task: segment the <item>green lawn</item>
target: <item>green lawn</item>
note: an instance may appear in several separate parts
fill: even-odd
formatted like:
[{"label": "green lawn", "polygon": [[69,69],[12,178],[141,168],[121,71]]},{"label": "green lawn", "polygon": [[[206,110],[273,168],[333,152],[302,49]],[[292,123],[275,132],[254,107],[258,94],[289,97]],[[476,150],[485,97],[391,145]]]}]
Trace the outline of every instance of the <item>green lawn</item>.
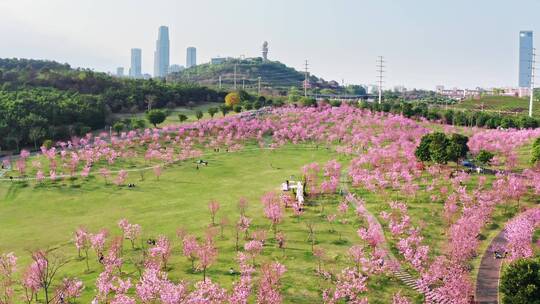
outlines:
[{"label": "green lawn", "polygon": [[[298,176],[303,165],[315,161],[322,163],[335,157],[346,164],[349,159],[344,159],[325,149],[304,149],[290,146],[273,151],[268,150],[222,153],[206,158],[210,165],[197,170],[191,162],[168,166],[158,182],[151,172],[147,172],[142,182],[138,173],[131,173],[128,181],[137,184],[134,189],[106,184],[101,177],[91,177],[88,181],[70,180],[36,186],[34,182],[22,183],[3,182],[0,186],[0,253],[13,251],[19,256],[20,270],[30,262],[28,251],[40,248],[57,248],[57,252],[72,260],[62,271],[61,275],[76,276],[84,281],[86,288],[79,303],[88,303],[94,293],[95,279],[101,268],[91,252],[91,272],[85,272],[85,262],[77,258],[77,252],[71,240],[75,229],[81,225],[93,232],[105,227],[114,235],[119,235],[117,220],[126,217],[130,222],[142,224],[144,239],[165,233],[174,243],[173,256],[170,263],[170,277],[175,280],[181,279],[194,281],[202,279],[201,273],[191,273],[189,261],[181,255],[180,241],[174,236],[177,228],[182,227],[202,238],[211,220],[206,206],[209,200],[216,199],[222,204],[217,217],[227,216],[233,222],[238,219],[237,202],[240,197],[247,197],[250,203],[247,215],[254,218],[255,229],[269,229],[268,221],[263,218],[260,198],[265,192],[279,189],[280,183],[294,175]],[[276,248],[273,239],[266,245],[259,263],[276,259],[284,263],[288,269],[283,282],[283,290],[286,302],[312,303],[320,301],[320,288],[326,283],[314,273],[316,262],[310,252],[305,221],[310,220],[316,222],[316,236],[318,245],[327,249],[327,258],[323,264],[330,270],[336,271],[348,264],[344,251],[354,242],[359,242],[354,214],[350,211],[351,225],[334,224],[334,228],[342,233],[345,241],[339,244],[336,232],[330,232],[330,226],[320,214],[318,206],[312,206],[301,221],[294,219],[289,209],[284,223],[279,226],[287,234],[287,248],[284,253]],[[219,261],[210,269],[209,276],[227,288],[238,278],[227,273],[230,267],[236,268],[233,228],[227,227],[224,240],[218,237]],[[416,295],[394,279],[374,277],[369,295],[373,303],[387,303],[395,290],[404,289],[405,294]],[[126,265],[123,270],[127,275],[136,271],[129,261],[141,255],[142,250],[131,251],[128,241],[124,245]],[[336,196],[325,199],[328,212],[334,212],[340,198]]]},{"label": "green lawn", "polygon": [[[362,224],[351,209],[347,216],[348,224],[326,222],[326,214],[337,213],[336,208],[342,198],[337,195],[327,196],[308,201],[307,211],[300,221],[292,216],[292,210],[287,210],[284,222],[278,226],[287,236],[287,248],[284,252],[278,249],[271,235],[269,223],[263,216],[260,198],[265,192],[278,190],[280,183],[294,175],[299,178],[302,165],[312,162],[322,163],[335,158],[346,168],[351,157],[337,154],[328,149],[304,145],[290,145],[274,150],[259,150],[248,144],[245,150],[233,153],[219,152],[203,157],[210,165],[197,170],[192,160],[167,166],[159,182],[151,171],[145,171],[143,181],[139,172],[131,172],[127,182],[136,184],[135,188],[120,187],[107,183],[99,176],[92,176],[88,180],[70,179],[38,185],[34,182],[0,182],[0,253],[14,251],[19,258],[19,271],[30,263],[29,252],[37,249],[52,248],[72,261],[60,271],[60,276],[74,276],[83,280],[86,287],[80,303],[89,303],[95,292],[95,280],[102,267],[97,263],[95,253],[90,253],[91,271],[87,273],[85,262],[77,257],[77,252],[72,240],[73,232],[81,225],[94,232],[106,227],[114,237],[119,235],[118,220],[124,218],[143,226],[143,240],[165,234],[173,243],[173,254],[169,264],[169,277],[175,281],[184,280],[194,282],[202,278],[201,273],[191,271],[189,262],[181,253],[181,245],[175,234],[180,227],[202,238],[210,222],[207,202],[215,198],[222,204],[216,220],[226,217],[234,224],[238,218],[237,203],[240,197],[246,197],[250,203],[247,215],[254,220],[251,230],[267,230],[270,238],[257,264],[274,260],[284,263],[288,270],[283,280],[283,293],[286,303],[320,303],[322,290],[330,284],[315,273],[317,262],[310,252],[306,222],[315,222],[317,246],[326,249],[323,268],[334,273],[349,265],[346,250],[360,240],[356,232]],[[388,201],[399,200],[407,203],[413,226],[423,226],[424,243],[430,245],[430,257],[444,254],[448,224],[443,218],[443,202],[431,202],[428,192],[420,191],[412,198],[387,189],[378,193],[350,188],[366,201],[366,207],[377,217],[382,210],[388,210]],[[233,225],[225,228],[225,236],[216,238],[219,251],[219,261],[210,268],[209,276],[227,289],[239,277],[227,274],[230,267],[236,268]],[[417,303],[422,303],[422,296],[408,288],[395,278],[374,275],[369,279],[369,303],[390,303],[392,295],[399,290]],[[507,220],[517,210],[497,208],[492,223],[483,230],[478,253],[482,253]],[[138,277],[133,262],[142,258],[144,243],[139,242],[135,251],[130,248],[129,242],[124,242],[124,276]],[[144,160],[136,158],[118,161],[112,169],[148,167]],[[519,149],[520,167],[526,168],[530,145]],[[397,256],[396,243],[384,225],[389,246]],[[472,269],[471,278],[475,278],[481,255],[471,262]],[[530,196],[522,201],[522,205],[534,205],[537,198]],[[420,183],[421,190],[432,182],[428,179]],[[474,176],[468,188],[473,190],[476,180]],[[494,176],[488,176],[488,183],[493,180]]]},{"label": "green lawn", "polygon": [[[200,103],[193,107],[178,107],[174,109],[169,110],[170,112],[166,120],[160,125],[176,124],[180,123],[178,116],[180,114],[185,114],[188,118],[187,122],[192,122],[197,120],[195,114],[198,110],[202,111],[204,115],[203,119],[211,117],[208,113],[208,109],[212,107],[216,107],[217,108],[224,103],[204,102],[206,103]],[[115,118],[119,119],[135,117],[145,119],[145,113],[137,113],[135,114],[115,114]],[[216,116],[222,116],[221,112],[217,112]]]},{"label": "green lawn", "polygon": [[[517,115],[528,114],[529,102],[529,98],[523,98],[507,96],[486,96],[479,99],[468,99],[456,104],[451,107],[457,109],[482,110],[493,112],[497,112],[501,111],[504,114]],[[535,102],[533,109],[533,113],[536,117],[540,115],[540,103]]]}]

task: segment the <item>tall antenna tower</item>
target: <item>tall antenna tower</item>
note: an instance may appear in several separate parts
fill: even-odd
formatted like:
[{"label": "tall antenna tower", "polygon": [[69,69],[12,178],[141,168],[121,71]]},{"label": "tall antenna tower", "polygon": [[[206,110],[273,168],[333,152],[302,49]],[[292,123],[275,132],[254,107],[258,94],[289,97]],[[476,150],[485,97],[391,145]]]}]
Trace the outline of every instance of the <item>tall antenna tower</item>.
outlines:
[{"label": "tall antenna tower", "polygon": [[532,117],[533,111],[534,88],[535,66],[535,57],[536,55],[535,50],[537,49],[533,48],[532,54],[531,67],[531,75],[530,86],[529,113],[529,117]]},{"label": "tall antenna tower", "polygon": [[384,58],[383,56],[379,56],[377,62],[377,67],[378,77],[377,75],[378,81],[378,103],[381,104],[382,100],[382,95],[384,72],[385,72],[384,69]]},{"label": "tall antenna tower", "polygon": [[308,60],[305,60],[305,72],[304,89],[304,96],[307,97],[308,81]]}]

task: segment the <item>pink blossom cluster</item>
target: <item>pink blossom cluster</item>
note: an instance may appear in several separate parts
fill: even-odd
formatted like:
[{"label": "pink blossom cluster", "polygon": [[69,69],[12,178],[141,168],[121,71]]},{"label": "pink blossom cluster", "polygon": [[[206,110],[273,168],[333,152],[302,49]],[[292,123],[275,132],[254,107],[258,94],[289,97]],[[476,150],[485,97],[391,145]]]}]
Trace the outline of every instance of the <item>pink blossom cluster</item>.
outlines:
[{"label": "pink blossom cluster", "polygon": [[129,223],[127,219],[122,219],[118,222],[118,226],[122,229],[123,237],[131,242],[132,248],[134,248],[134,244],[136,239],[140,236],[141,232],[141,226],[138,224],[133,224]]},{"label": "pink blossom cluster", "polygon": [[509,255],[509,259],[512,261],[521,258],[528,258],[533,256],[532,237],[536,229],[540,228],[540,208],[534,208],[520,214],[520,215],[508,222],[504,230],[504,235],[508,242],[506,246],[506,249]]}]

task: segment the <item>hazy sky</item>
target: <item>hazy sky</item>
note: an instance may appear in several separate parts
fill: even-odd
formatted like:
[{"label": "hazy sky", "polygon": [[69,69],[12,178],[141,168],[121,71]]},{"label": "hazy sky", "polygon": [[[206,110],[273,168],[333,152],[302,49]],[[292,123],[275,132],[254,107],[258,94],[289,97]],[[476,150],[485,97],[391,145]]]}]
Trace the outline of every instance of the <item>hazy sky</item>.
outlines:
[{"label": "hazy sky", "polygon": [[169,26],[171,39],[171,63],[185,64],[185,49],[189,46],[197,46],[198,62],[207,62],[213,56],[260,56],[261,43],[267,39],[270,48],[269,57],[301,70],[305,59],[309,59],[311,72],[326,79],[343,80],[347,83],[373,84],[376,80],[376,57],[382,54],[387,61],[387,86],[404,85],[409,88],[433,88],[437,85],[468,87],[517,86],[519,30],[540,31],[540,0],[274,0],[0,0],[0,57],[17,57],[51,59],[101,71],[114,71],[117,66],[124,66],[128,71],[130,47],[143,48],[143,72],[153,72],[153,54],[158,27],[163,24]]}]

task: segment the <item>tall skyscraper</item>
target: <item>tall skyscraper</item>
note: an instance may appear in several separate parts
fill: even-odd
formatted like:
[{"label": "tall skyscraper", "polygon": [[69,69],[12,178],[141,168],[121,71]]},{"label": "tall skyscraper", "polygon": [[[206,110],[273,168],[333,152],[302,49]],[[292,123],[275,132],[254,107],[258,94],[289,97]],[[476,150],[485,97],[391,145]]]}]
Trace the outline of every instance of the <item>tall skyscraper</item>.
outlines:
[{"label": "tall skyscraper", "polygon": [[154,77],[166,77],[168,73],[169,67],[170,53],[169,30],[167,26],[162,26],[159,28],[158,39],[156,42],[156,49],[154,55]]},{"label": "tall skyscraper", "polygon": [[196,48],[194,47],[189,47],[187,48],[186,67],[189,68],[195,66],[196,66]]},{"label": "tall skyscraper", "polygon": [[131,48],[131,64],[129,72],[130,77],[133,78],[141,78],[142,76],[142,50],[137,48],[133,48],[132,50]]},{"label": "tall skyscraper", "polygon": [[519,87],[525,88],[529,88],[531,84],[531,70],[533,58],[533,31],[520,31],[520,39],[519,62]]}]

